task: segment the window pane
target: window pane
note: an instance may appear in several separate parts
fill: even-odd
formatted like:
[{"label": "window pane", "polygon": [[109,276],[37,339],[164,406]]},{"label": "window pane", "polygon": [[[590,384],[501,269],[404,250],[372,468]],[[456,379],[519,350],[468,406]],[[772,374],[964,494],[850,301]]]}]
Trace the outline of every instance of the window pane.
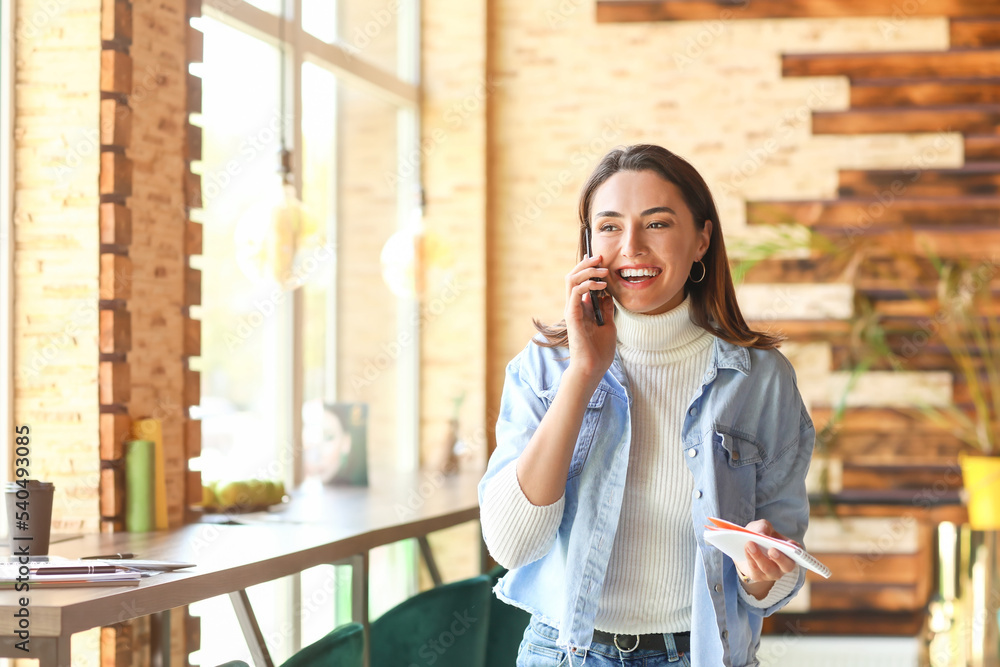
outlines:
[{"label": "window pane", "polygon": [[397,171],[397,109],[392,105],[338,82],[340,130],[339,136],[338,249],[337,360],[337,396],[340,401],[363,402],[369,404],[368,443],[370,461],[391,464],[398,444],[397,423],[397,388],[399,361],[403,355],[415,354],[412,342],[398,333],[397,300],[382,277],[380,262],[383,247],[398,228],[398,217],[395,182]]},{"label": "window pane", "polygon": [[306,472],[308,476],[320,475],[319,466],[324,438],[323,404],[337,401],[335,374],[336,252],[329,252],[335,248],[336,231],[335,203],[336,173],[337,81],[334,75],[311,63],[305,63],[302,70],[302,89],[303,203],[308,212],[309,225],[313,228],[313,254],[320,257],[315,270],[310,272],[303,287],[304,314],[303,319],[303,439]]},{"label": "window pane", "polygon": [[302,19],[303,29],[318,38],[332,44],[337,38],[337,24],[336,20],[337,4],[334,0],[302,0]]},{"label": "window pane", "polygon": [[[281,429],[287,422],[287,378],[292,367],[289,340],[291,294],[276,287],[275,230],[271,213],[281,201],[280,150],[279,51],[274,47],[205,16],[198,26],[204,31],[203,98],[203,159],[201,165],[203,201],[202,309],[201,405],[191,411],[202,420],[203,448],[199,461],[204,481],[283,477],[277,446],[286,441]],[[214,639],[203,643],[198,662],[210,665],[248,656],[229,599],[223,595],[191,606],[201,618],[203,636]],[[279,580],[250,588],[249,593],[273,657],[279,661],[289,657],[291,648],[282,619],[288,610],[289,580]]]}]

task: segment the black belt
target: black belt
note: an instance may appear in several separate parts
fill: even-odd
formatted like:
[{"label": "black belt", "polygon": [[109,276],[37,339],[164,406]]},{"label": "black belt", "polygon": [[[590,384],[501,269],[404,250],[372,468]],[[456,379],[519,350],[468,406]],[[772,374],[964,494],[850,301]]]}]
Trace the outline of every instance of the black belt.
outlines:
[{"label": "black belt", "polygon": [[[624,653],[629,653],[634,650],[652,650],[665,651],[666,647],[663,634],[645,634],[639,635],[610,633],[598,630],[594,630],[593,641],[599,643],[608,645],[619,649]],[[690,632],[671,633],[674,637],[677,653],[690,653]]]}]

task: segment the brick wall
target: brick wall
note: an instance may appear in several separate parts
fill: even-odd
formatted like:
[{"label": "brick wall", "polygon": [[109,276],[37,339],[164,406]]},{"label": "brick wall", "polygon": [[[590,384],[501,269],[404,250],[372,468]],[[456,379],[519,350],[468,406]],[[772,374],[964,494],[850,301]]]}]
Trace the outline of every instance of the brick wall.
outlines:
[{"label": "brick wall", "polygon": [[14,139],[15,192],[14,197],[14,416],[16,423],[32,426],[32,476],[54,482],[56,489],[53,522],[53,532],[94,532],[99,528],[98,499],[98,282],[99,274],[98,177],[100,168],[99,121],[100,92],[98,86],[101,65],[100,0],[81,0],[71,3],[48,3],[37,0],[17,1]]},{"label": "brick wall", "polygon": [[129,356],[131,383],[130,415],[134,418],[153,416],[162,421],[170,526],[183,524],[186,468],[184,449],[185,397],[184,332],[185,284],[188,271],[185,250],[187,211],[185,195],[187,106],[186,101],[188,25],[185,0],[137,0],[133,6],[134,36],[131,51],[133,63],[133,91],[130,100],[133,111],[132,144],[128,154],[134,164],[133,189],[129,203],[133,224],[133,240],[129,252],[133,267],[132,298],[129,303],[132,322],[132,350]]}]

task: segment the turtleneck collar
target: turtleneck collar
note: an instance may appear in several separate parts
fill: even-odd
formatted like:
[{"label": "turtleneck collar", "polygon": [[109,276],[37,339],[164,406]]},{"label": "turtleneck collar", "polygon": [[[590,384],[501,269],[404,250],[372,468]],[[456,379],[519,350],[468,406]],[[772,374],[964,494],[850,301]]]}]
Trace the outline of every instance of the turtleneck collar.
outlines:
[{"label": "turtleneck collar", "polygon": [[616,307],[615,320],[619,350],[626,359],[646,363],[662,364],[694,354],[712,343],[712,334],[695,324],[691,319],[692,302],[689,294],[681,304],[671,310],[661,314],[649,315],[628,311],[618,301],[614,300]]}]

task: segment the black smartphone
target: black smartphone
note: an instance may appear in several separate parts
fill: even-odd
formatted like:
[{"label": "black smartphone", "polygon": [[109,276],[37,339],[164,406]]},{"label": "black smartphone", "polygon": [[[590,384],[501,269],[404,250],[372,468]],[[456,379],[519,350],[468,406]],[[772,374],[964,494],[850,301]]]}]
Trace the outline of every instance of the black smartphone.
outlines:
[{"label": "black smartphone", "polygon": [[[601,291],[591,289],[590,293],[594,310],[596,323],[600,326],[604,326],[603,314],[601,308]],[[585,251],[588,258],[593,257],[591,238],[591,229],[589,226],[585,228]]]}]

